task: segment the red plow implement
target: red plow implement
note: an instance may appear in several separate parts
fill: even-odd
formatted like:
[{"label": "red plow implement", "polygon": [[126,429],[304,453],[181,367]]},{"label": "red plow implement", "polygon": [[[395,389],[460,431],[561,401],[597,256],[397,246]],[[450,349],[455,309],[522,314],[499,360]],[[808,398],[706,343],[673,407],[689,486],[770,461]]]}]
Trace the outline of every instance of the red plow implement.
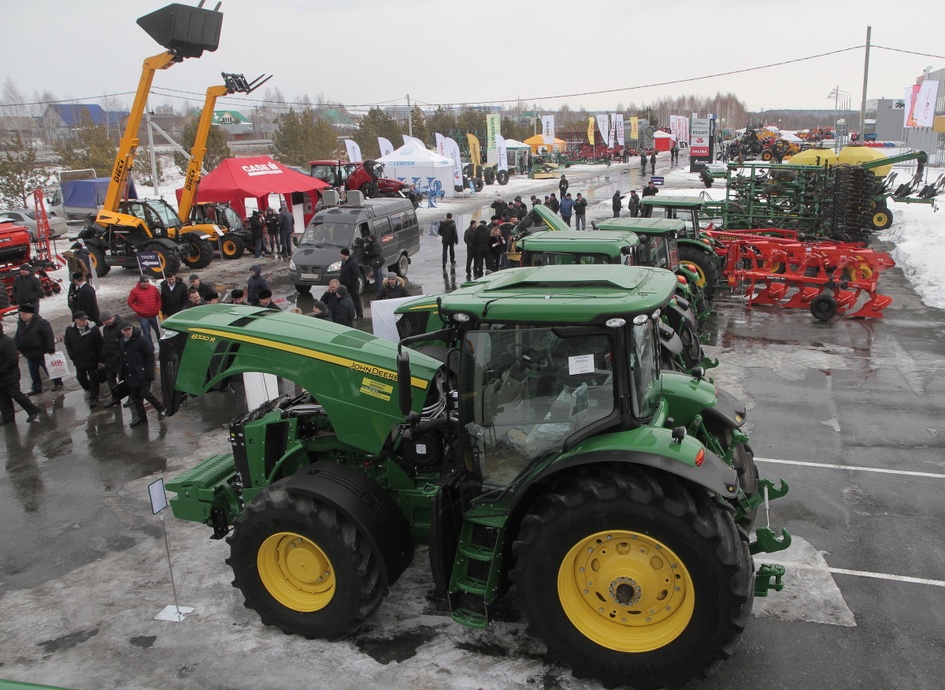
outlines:
[{"label": "red plow implement", "polygon": [[757,232],[710,232],[718,242],[719,252],[725,259],[724,275],[733,291],[743,287],[748,306],[762,305],[808,309],[815,318],[826,321],[838,314],[860,318],[881,318],[884,309],[892,303],[892,298],[878,293],[877,284],[880,272],[896,265],[888,253],[875,251],[854,243],[828,242],[802,242],[793,231],[775,230],[761,234]]}]

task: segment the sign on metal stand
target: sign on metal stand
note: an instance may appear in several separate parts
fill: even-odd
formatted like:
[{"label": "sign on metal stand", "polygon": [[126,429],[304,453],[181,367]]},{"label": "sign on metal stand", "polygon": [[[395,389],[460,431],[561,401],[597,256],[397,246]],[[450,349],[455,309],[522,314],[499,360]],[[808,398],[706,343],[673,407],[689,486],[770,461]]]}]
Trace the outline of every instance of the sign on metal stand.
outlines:
[{"label": "sign on metal stand", "polygon": [[160,258],[157,252],[137,252],[136,257],[140,273],[144,274],[149,270],[156,270],[161,272],[162,276],[166,278]]},{"label": "sign on metal stand", "polygon": [[194,607],[183,607],[179,605],[174,581],[169,548],[163,511],[168,507],[168,503],[165,491],[164,480],[161,478],[147,486],[153,514],[160,515],[166,550],[171,583],[175,604],[166,606],[154,619],[179,622],[184,620],[185,615],[194,611]]}]

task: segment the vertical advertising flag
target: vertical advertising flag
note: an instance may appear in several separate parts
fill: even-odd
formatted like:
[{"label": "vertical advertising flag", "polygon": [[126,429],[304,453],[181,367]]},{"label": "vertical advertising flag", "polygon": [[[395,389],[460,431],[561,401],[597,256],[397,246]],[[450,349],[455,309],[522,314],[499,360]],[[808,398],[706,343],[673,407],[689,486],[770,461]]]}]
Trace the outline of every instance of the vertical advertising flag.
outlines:
[{"label": "vertical advertising flag", "polygon": [[616,124],[617,114],[610,114],[610,122],[608,142],[609,147],[613,147],[616,146]]},{"label": "vertical advertising flag", "polygon": [[505,139],[501,134],[496,134],[496,146],[498,153],[497,169],[500,171],[508,171],[507,151]]},{"label": "vertical advertising flag", "polygon": [[447,150],[446,141],[445,137],[439,133],[435,133],[435,142],[436,152],[440,155],[449,158],[450,156]]},{"label": "vertical advertising flag", "polygon": [[470,160],[474,165],[478,166],[482,164],[480,143],[477,137],[471,133],[467,133],[467,137],[470,153]]},{"label": "vertical advertising flag", "polygon": [[597,114],[597,121],[598,129],[602,136],[602,143],[609,147],[610,145],[609,135],[610,129],[609,114]]},{"label": "vertical advertising flag", "polygon": [[680,117],[681,123],[681,130],[682,140],[688,144],[690,141],[690,135],[689,118],[685,117]]},{"label": "vertical advertising flag", "polygon": [[486,116],[487,140],[487,149],[497,149],[497,145],[498,137],[501,136],[501,116],[498,114],[490,114]]},{"label": "vertical advertising flag", "polygon": [[387,139],[381,136],[377,137],[380,151],[380,156],[383,157],[391,154],[394,150],[392,143]]},{"label": "vertical advertising flag", "polygon": [[555,126],[554,115],[546,115],[542,117],[542,135],[544,144],[550,147],[553,147],[555,136]]},{"label": "vertical advertising flag", "polygon": [[914,118],[917,127],[932,127],[934,122],[935,109],[938,93],[939,81],[926,78],[921,85],[916,102],[914,114]]},{"label": "vertical advertising flag", "polygon": [[594,142],[595,137],[594,136],[595,130],[594,126],[595,122],[595,118],[591,115],[588,119],[588,125],[587,136],[589,145],[594,146],[595,140]]},{"label": "vertical advertising flag", "polygon": [[637,141],[639,140],[639,121],[638,117],[629,117],[630,133],[630,139]]},{"label": "vertical advertising flag", "polygon": [[670,133],[674,140],[679,141],[678,122],[678,117],[675,115],[670,115],[669,118],[670,129]]},{"label": "vertical advertising flag", "polygon": [[354,141],[350,139],[345,139],[345,145],[349,162],[359,162],[363,160],[359,145]]},{"label": "vertical advertising flag", "polygon": [[454,168],[453,174],[454,180],[454,185],[462,187],[462,163],[460,149],[457,143],[451,138],[445,138],[444,143],[447,150],[446,157],[452,159]]},{"label": "vertical advertising flag", "polygon": [[913,85],[905,89],[905,94],[904,127],[908,128],[912,128],[916,126],[915,115],[915,109],[920,89],[920,85]]},{"label": "vertical advertising flag", "polygon": [[623,147],[626,145],[624,116],[620,114],[614,116],[615,120],[616,141],[617,145]]}]

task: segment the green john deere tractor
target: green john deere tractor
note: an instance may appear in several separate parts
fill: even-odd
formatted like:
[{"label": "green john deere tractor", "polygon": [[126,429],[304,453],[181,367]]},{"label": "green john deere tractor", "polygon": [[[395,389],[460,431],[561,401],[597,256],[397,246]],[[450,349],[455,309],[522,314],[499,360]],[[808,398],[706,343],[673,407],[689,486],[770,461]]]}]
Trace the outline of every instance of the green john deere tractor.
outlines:
[{"label": "green john deere tractor", "polygon": [[[745,406],[698,375],[660,372],[657,330],[661,311],[673,298],[677,278],[663,269],[611,265],[522,268],[498,272],[440,297],[432,311],[424,299],[401,316],[402,331],[417,333],[396,344],[363,332],[304,316],[243,306],[209,305],[180,312],[163,323],[169,332],[161,347],[161,378],[168,411],[174,414],[187,396],[204,394],[225,378],[245,372],[265,372],[293,380],[305,391],[270,401],[230,423],[231,453],[211,457],[169,483],[175,517],[205,523],[229,542],[234,584],[263,621],[288,633],[332,639],[353,632],[371,615],[412,560],[417,544],[427,544],[432,581],[458,623],[478,629],[490,624],[501,598],[515,585],[518,606],[553,658],[571,667],[575,675],[645,687],[675,686],[710,673],[731,654],[750,616],[753,598],[782,587],[782,566],[753,564],[752,554],[786,549],[791,539],[762,527],[748,540],[755,512],[763,502],[788,490],[759,477],[744,432]],[[429,318],[443,327],[428,333]]]}]

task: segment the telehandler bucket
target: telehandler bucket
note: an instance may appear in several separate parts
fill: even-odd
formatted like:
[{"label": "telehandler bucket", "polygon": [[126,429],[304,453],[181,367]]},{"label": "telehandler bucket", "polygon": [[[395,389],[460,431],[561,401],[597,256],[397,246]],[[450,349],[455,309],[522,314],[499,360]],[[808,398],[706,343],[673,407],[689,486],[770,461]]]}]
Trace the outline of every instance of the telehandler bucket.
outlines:
[{"label": "telehandler bucket", "polygon": [[137,20],[138,25],[143,29],[159,44],[181,57],[200,57],[204,51],[214,52],[219,44],[223,16],[221,12],[174,3],[142,17]]}]

